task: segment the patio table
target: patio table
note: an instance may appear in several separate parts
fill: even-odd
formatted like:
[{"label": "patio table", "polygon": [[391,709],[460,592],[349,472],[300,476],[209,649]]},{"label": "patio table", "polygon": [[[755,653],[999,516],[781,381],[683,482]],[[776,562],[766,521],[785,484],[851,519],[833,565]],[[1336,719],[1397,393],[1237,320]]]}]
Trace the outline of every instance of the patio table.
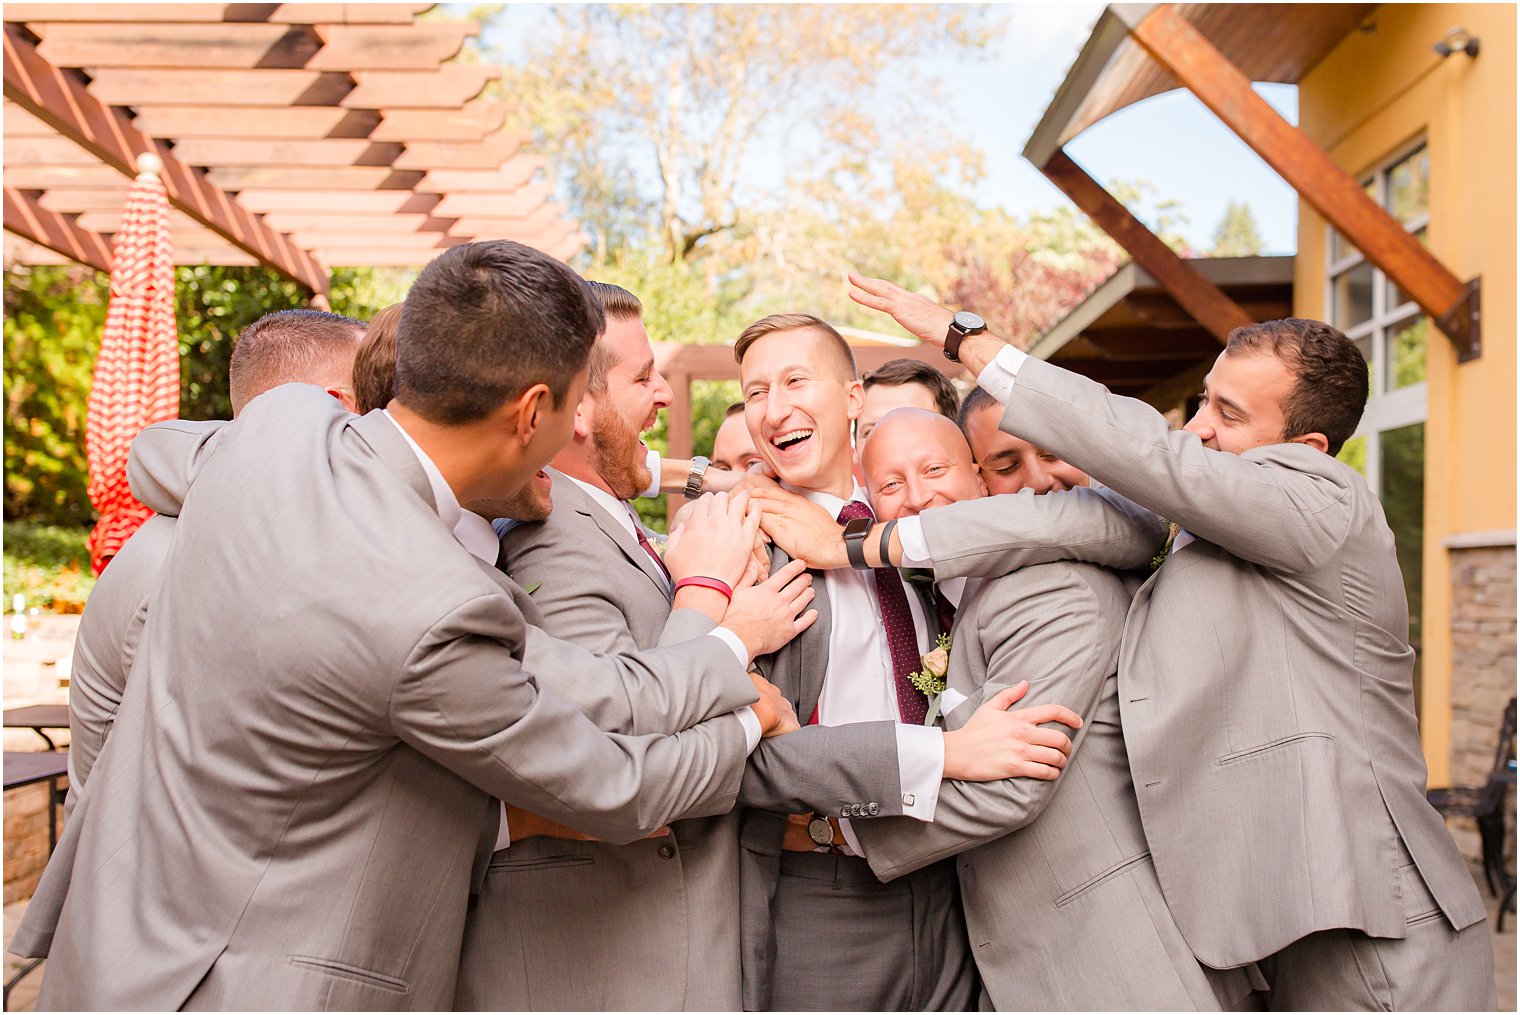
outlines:
[{"label": "patio table", "polygon": [[69,725],[69,710],[67,705],[34,705],[10,709],[5,709],[3,713],[3,725],[7,728],[30,728],[40,736],[47,745],[47,750],[52,751],[58,750],[57,746],[44,730],[49,729],[67,729]]}]

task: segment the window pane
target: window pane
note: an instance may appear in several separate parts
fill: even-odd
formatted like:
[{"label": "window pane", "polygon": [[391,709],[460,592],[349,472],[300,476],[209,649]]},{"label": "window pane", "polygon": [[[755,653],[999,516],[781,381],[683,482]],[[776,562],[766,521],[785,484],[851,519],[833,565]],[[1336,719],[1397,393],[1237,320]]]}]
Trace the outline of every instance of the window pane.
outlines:
[{"label": "window pane", "polygon": [[1391,168],[1387,175],[1388,195],[1388,207],[1394,216],[1406,224],[1419,217],[1428,214],[1429,178],[1430,169],[1428,149],[1422,148]]},{"label": "window pane", "polygon": [[1337,230],[1331,228],[1330,254],[1329,259],[1331,263],[1335,263],[1353,254],[1358,253],[1357,249]]},{"label": "window pane", "polygon": [[1346,441],[1337,457],[1338,460],[1354,469],[1366,477],[1366,458],[1367,440],[1365,436],[1351,438]]},{"label": "window pane", "polygon": [[1364,261],[1336,277],[1334,281],[1332,295],[1332,318],[1336,327],[1344,332],[1372,318],[1373,302],[1374,269],[1371,264]]},{"label": "window pane", "polygon": [[[1410,643],[1419,654],[1422,643],[1421,616],[1422,611],[1424,475],[1424,422],[1384,432],[1380,438],[1382,486],[1381,498],[1388,523],[1395,537],[1397,559],[1403,575],[1410,615]],[[1416,665],[1416,698],[1418,702],[1419,661]]]},{"label": "window pane", "polygon": [[1406,320],[1389,328],[1386,337],[1385,358],[1385,390],[1391,390],[1426,381],[1427,341],[1428,318],[1421,316]]},{"label": "window pane", "polygon": [[1368,391],[1369,399],[1378,394],[1372,382],[1373,378],[1373,362],[1372,339],[1371,335],[1355,340],[1354,344],[1361,353],[1368,369]]},{"label": "window pane", "polygon": [[[1396,285],[1391,279],[1386,279],[1386,292],[1385,313],[1391,312],[1404,304],[1412,302],[1412,298]],[[1413,234],[1423,246],[1426,242],[1426,229],[1422,227]]]}]

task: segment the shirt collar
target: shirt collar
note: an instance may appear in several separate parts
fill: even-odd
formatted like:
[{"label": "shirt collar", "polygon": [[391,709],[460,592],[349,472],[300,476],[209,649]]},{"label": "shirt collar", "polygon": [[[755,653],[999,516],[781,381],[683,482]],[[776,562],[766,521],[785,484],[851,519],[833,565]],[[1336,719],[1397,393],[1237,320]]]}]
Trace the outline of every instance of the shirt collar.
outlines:
[{"label": "shirt collar", "polygon": [[849,501],[859,501],[869,506],[869,500],[860,485],[852,479],[852,492],[847,500],[825,492],[800,490],[782,483],[783,488],[799,494],[811,502],[822,507],[829,512],[830,516],[837,519],[840,512]]},{"label": "shirt collar", "polygon": [[625,501],[620,500],[608,492],[572,476],[565,475],[564,477],[577,485],[599,506],[617,522],[630,536],[637,537],[630,505]]},{"label": "shirt collar", "polygon": [[417,457],[428,479],[440,519],[465,549],[474,556],[492,565],[496,563],[499,550],[499,544],[490,523],[480,515],[462,508],[456,496],[432,460],[389,412],[382,409],[382,413],[398,430]]}]

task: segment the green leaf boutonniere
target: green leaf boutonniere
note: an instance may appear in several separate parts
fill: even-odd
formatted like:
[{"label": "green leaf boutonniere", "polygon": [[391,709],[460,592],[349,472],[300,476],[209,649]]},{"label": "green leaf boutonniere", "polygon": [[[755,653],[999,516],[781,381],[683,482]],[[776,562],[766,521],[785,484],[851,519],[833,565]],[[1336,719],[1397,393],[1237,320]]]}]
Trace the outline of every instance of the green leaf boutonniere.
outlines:
[{"label": "green leaf boutonniere", "polygon": [[942,697],[947,685],[947,677],[952,638],[946,634],[940,634],[934,649],[921,657],[921,669],[910,673],[909,678],[914,687],[931,699],[924,722],[925,726],[932,726],[939,715]]},{"label": "green leaf boutonniere", "polygon": [[1165,523],[1168,529],[1168,534],[1163,546],[1152,559],[1148,568],[1153,572],[1160,568],[1170,554],[1174,542],[1181,527],[1175,522],[1167,521]]}]

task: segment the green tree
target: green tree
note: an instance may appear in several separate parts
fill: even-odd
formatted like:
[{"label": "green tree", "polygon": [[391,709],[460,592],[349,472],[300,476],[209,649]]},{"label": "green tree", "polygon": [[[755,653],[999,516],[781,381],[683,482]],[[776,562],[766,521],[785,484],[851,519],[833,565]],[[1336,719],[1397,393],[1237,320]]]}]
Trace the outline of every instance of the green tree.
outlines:
[{"label": "green tree", "polygon": [[1259,255],[1263,247],[1263,242],[1249,205],[1243,201],[1229,200],[1224,214],[1213,232],[1213,245],[1209,252],[1210,257],[1242,257]]}]

